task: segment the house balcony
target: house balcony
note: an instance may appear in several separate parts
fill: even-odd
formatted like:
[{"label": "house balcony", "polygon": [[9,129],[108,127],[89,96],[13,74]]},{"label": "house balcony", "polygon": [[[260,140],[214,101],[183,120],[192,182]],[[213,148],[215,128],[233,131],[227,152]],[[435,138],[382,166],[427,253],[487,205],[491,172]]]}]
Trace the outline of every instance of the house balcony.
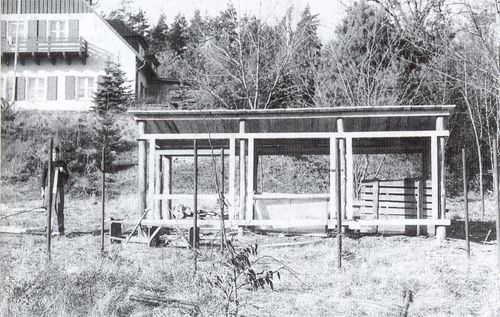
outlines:
[{"label": "house balcony", "polygon": [[1,52],[6,64],[10,63],[17,49],[19,53],[18,58],[23,65],[28,58],[34,58],[35,62],[39,65],[42,58],[48,58],[55,65],[57,61],[57,56],[62,57],[69,65],[76,58],[82,59],[81,60],[84,65],[88,56],[88,43],[83,37],[73,38],[53,38],[49,37],[45,38],[40,37],[30,38],[18,38],[18,45],[15,38],[3,37],[1,39]]}]

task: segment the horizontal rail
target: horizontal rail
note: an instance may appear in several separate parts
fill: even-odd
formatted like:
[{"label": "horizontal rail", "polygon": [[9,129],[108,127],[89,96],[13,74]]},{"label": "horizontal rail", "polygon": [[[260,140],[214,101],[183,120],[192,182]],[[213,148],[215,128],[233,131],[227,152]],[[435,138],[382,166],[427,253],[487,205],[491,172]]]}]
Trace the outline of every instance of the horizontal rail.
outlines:
[{"label": "horizontal rail", "polygon": [[327,200],[330,198],[330,194],[302,194],[280,193],[263,193],[261,194],[254,194],[254,199],[257,200],[268,200],[289,199],[301,199],[305,200],[316,199],[323,199]]},{"label": "horizontal rail", "polygon": [[[336,220],[329,220],[299,219],[297,220],[225,220],[225,227],[229,228],[247,226],[264,226],[287,227],[299,227],[322,226],[328,226],[328,228],[336,228]],[[442,226],[449,226],[451,223],[450,219],[370,219],[368,220],[343,220],[342,225],[354,229],[364,226],[400,226],[413,225]],[[159,220],[149,219],[144,219],[141,224],[147,226],[177,227],[182,228],[189,228],[193,226],[193,219],[163,219]],[[204,220],[199,219],[197,224],[201,227],[220,227],[220,219]]]},{"label": "horizontal rail", "polygon": [[405,138],[428,137],[445,137],[449,136],[449,131],[445,130],[424,130],[420,131],[378,131],[356,132],[311,132],[289,133],[194,133],[152,134],[141,134],[137,140],[191,140],[195,139],[202,140],[222,140],[234,138],[237,139],[319,139],[342,138]]}]

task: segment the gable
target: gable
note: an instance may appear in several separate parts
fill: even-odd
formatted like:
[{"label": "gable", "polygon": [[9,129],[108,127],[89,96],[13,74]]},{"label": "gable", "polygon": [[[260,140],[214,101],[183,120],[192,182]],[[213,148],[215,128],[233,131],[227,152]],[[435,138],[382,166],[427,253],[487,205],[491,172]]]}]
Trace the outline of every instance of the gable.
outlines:
[{"label": "gable", "polygon": [[41,14],[64,13],[91,13],[92,11],[87,1],[83,0],[1,0],[0,14],[18,14],[18,2],[20,1],[20,14]]}]

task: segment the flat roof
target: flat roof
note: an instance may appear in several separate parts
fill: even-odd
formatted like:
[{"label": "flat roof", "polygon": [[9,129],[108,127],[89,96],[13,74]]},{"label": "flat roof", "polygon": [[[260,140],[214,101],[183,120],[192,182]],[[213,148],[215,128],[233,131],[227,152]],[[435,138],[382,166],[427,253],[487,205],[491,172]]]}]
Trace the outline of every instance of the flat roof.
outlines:
[{"label": "flat roof", "polygon": [[435,117],[449,117],[454,111],[455,105],[420,105],[416,106],[351,107],[307,108],[236,110],[221,109],[203,110],[142,109],[131,110],[127,111],[137,120],[145,123],[145,134],[181,134],[204,133],[239,133],[239,121],[245,120],[245,133],[267,133],[282,132],[286,133],[303,132],[330,132],[337,131],[336,118],[344,118],[344,131],[349,132],[382,131],[404,131],[435,130],[436,126]]}]

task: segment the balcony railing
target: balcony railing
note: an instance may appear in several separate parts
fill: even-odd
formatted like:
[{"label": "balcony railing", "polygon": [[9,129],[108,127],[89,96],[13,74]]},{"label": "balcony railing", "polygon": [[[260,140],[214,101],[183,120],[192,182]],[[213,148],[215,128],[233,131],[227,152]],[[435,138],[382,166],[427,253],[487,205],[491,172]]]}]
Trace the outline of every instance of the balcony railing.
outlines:
[{"label": "balcony railing", "polygon": [[[86,40],[81,37],[75,38],[53,38],[49,37],[47,38],[35,37],[37,38],[19,38],[19,53],[46,53],[50,55],[50,53],[77,53],[81,56],[87,56],[88,45]],[[1,48],[2,53],[15,53],[16,49],[16,38],[2,37],[1,40],[2,45]]]}]

